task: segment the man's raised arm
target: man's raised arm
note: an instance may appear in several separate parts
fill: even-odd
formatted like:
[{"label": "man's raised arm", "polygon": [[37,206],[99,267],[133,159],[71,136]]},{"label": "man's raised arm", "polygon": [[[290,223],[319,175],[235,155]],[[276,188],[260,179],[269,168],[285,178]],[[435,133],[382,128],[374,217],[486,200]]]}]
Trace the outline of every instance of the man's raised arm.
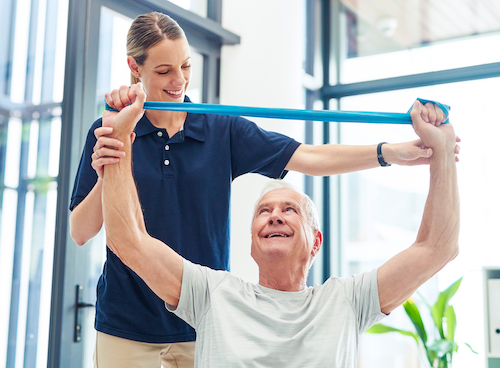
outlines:
[{"label": "man's raised arm", "polygon": [[407,249],[395,256],[378,269],[378,283],[380,304],[382,312],[387,314],[400,305],[414,293],[416,289],[458,255],[459,215],[459,199],[457,183],[456,160],[456,137],[451,124],[439,124],[442,120],[435,117],[436,111],[434,107],[427,104],[424,106],[417,100],[413,107],[411,114],[414,129],[426,146],[433,149],[433,155],[430,159],[430,187],[420,228],[415,243]]},{"label": "man's raised arm", "polygon": [[[122,149],[126,155],[116,164],[106,166],[103,184],[103,213],[108,247],[129,267],[141,277],[156,294],[170,305],[177,306],[180,295],[183,268],[182,259],[177,253],[160,241],[149,236],[145,227],[143,215],[131,169],[132,161],[132,152],[131,135],[135,126],[142,116],[145,96],[139,83],[128,89],[123,96],[105,96],[109,105],[118,108],[121,112],[105,111],[103,115],[103,126],[113,127],[112,136],[125,144]],[[129,99],[131,104],[122,108],[112,101]]]}]

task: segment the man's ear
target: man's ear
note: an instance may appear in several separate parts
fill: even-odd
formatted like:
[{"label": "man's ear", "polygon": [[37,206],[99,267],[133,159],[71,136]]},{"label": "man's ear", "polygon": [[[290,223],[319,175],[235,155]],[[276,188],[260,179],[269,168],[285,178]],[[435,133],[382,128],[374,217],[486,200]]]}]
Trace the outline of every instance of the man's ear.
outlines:
[{"label": "man's ear", "polygon": [[314,234],[314,242],[312,250],[312,255],[313,257],[316,256],[320,249],[322,244],[323,240],[322,232],[319,230],[315,230],[313,234]]}]

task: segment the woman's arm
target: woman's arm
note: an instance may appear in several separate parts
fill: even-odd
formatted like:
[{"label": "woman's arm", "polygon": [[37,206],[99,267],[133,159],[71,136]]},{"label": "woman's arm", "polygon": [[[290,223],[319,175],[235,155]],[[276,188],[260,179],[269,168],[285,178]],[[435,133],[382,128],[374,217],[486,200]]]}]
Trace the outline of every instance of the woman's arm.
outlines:
[{"label": "woman's arm", "polygon": [[95,236],[99,232],[103,225],[102,206],[101,196],[102,192],[102,179],[99,178],[94,187],[84,200],[77,205],[72,211],[70,217],[70,234],[72,238],[77,245],[82,246]]},{"label": "woman's arm", "polygon": [[[380,166],[377,157],[377,145],[336,145],[330,144],[317,146],[302,144],[297,149],[286,166],[286,170],[297,171],[308,175],[321,176],[326,176],[358,171],[378,167]],[[429,159],[432,155],[432,150],[423,146],[421,140],[414,140],[416,141],[393,144],[386,144],[382,145],[382,155],[384,159],[388,164],[411,165],[429,164]]]}]

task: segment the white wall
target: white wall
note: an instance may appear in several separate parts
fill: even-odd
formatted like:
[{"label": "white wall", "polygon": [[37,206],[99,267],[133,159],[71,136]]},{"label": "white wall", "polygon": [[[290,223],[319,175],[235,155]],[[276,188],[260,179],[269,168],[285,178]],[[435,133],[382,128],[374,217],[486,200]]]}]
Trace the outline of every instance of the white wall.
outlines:
[{"label": "white wall", "polygon": [[[220,103],[230,105],[289,108],[304,108],[304,91],[302,87],[302,70],[305,29],[304,31],[305,15],[303,0],[224,0],[222,26],[241,37],[241,44],[234,46],[224,46],[222,51]],[[231,268],[232,272],[248,281],[258,282],[257,264],[250,258],[250,229],[253,206],[259,195],[267,179],[255,174],[247,174],[235,180],[232,193]],[[303,122],[289,120],[251,119],[266,130],[277,131],[292,137],[300,142],[304,141],[304,126]],[[296,173],[290,173],[284,178],[302,189],[303,185],[303,175]]]}]

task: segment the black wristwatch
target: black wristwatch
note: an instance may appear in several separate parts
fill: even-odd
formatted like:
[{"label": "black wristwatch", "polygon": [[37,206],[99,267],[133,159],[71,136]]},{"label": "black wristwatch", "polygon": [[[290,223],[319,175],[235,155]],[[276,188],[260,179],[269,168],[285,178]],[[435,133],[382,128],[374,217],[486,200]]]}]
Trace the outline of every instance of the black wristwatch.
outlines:
[{"label": "black wristwatch", "polygon": [[381,150],[382,145],[388,143],[386,142],[382,142],[378,144],[377,149],[377,157],[378,161],[381,166],[391,166],[391,164],[388,164],[384,159]]}]

